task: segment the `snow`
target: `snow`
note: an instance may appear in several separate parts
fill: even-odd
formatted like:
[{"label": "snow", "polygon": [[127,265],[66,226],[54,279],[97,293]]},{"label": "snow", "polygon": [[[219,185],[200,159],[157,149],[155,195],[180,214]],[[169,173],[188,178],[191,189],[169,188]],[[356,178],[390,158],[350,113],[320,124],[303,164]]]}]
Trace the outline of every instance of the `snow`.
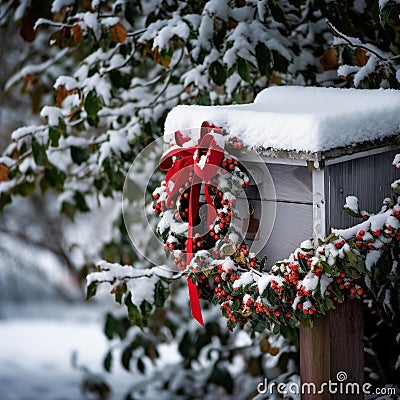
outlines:
[{"label": "snow", "polygon": [[323,297],[329,285],[333,280],[333,278],[328,276],[327,274],[322,274],[320,280],[320,292]]},{"label": "snow", "polygon": [[18,141],[19,140],[24,137],[29,135],[38,130],[44,129],[46,127],[42,126],[38,127],[39,126],[33,125],[30,126],[22,127],[15,130],[11,135],[12,140]]},{"label": "snow", "polygon": [[251,147],[259,147],[310,152],[324,151],[344,146],[349,146],[368,141],[379,140],[399,132],[400,128],[400,91],[391,89],[382,89],[370,90],[284,86],[282,87],[271,87],[260,92],[253,103],[249,104],[222,106],[196,106],[180,105],[171,110],[167,117],[165,125],[165,134],[169,134],[177,130],[197,128],[206,120],[223,128],[233,135],[238,137]]},{"label": "snow", "polygon": [[114,26],[120,22],[120,18],[116,17],[106,17],[108,18],[104,18],[101,22],[103,26],[106,26],[110,27]]},{"label": "snow", "polygon": [[52,4],[51,11],[53,13],[59,13],[63,7],[69,6],[73,4],[75,2],[72,0],[54,0]]},{"label": "snow", "polygon": [[314,273],[310,271],[305,277],[301,283],[304,288],[304,290],[312,292],[317,286],[319,282],[319,278]]},{"label": "snow", "polygon": [[84,23],[92,30],[98,41],[100,39],[101,33],[101,29],[98,23],[97,15],[95,13],[87,12],[79,15],[84,18],[83,19]]},{"label": "snow", "polygon": [[44,106],[41,111],[40,114],[41,117],[46,119],[47,118],[50,126],[58,126],[59,122],[59,119],[63,117],[62,115],[62,111],[60,108],[52,106]]},{"label": "snow", "polygon": [[[382,10],[390,0],[379,0],[379,8]],[[399,4],[400,2],[399,0],[395,0],[395,3]]]},{"label": "snow", "polygon": [[14,165],[14,160],[13,160],[10,158],[6,156],[2,156],[4,157],[0,157],[0,164],[2,164],[9,168]]},{"label": "snow", "polygon": [[103,358],[110,345],[102,332],[102,311],[98,306],[56,305],[30,303],[26,305],[12,305],[3,303],[1,308],[0,331],[0,383],[2,400],[52,400],[59,399],[72,400],[84,398],[79,390],[82,378],[87,375],[80,370],[74,369],[71,362],[73,353],[76,352],[78,364],[87,367],[93,372],[103,377],[108,383],[112,385],[113,393],[110,400],[121,399],[132,383],[132,375],[124,371],[116,359],[112,374],[106,374],[101,368]]},{"label": "snow", "polygon": [[127,284],[128,289],[130,290],[132,303],[139,307],[140,307],[144,300],[150,303],[150,304],[154,301],[154,297],[155,285],[158,279],[154,274],[151,278],[146,277],[140,278],[133,280],[128,281]]},{"label": "snow", "polygon": [[236,280],[233,284],[233,289],[237,290],[250,284],[254,282],[254,277],[252,272],[250,271],[242,274],[239,279]]},{"label": "snow", "polygon": [[78,87],[79,87],[78,82],[73,77],[67,76],[59,76],[56,80],[55,84],[52,86],[56,89],[57,89],[62,86],[65,86],[66,90],[70,91]]},{"label": "snow", "polygon": [[258,279],[257,284],[259,291],[260,296],[262,296],[263,293],[267,287],[273,281],[278,282],[276,283],[281,284],[285,281],[284,280],[282,277],[273,275],[274,274],[265,274]]},{"label": "snow", "polygon": [[365,263],[367,271],[371,271],[372,267],[378,262],[381,256],[381,251],[377,250],[371,250],[373,251],[369,251],[366,257]]},{"label": "snow", "polygon": [[344,207],[348,209],[357,214],[358,212],[359,214],[359,205],[358,198],[355,196],[347,196],[346,199],[346,203]]},{"label": "snow", "polygon": [[376,69],[378,63],[378,59],[375,57],[370,56],[368,60],[366,65],[361,68],[360,69],[355,75],[354,78],[354,85],[357,87],[361,84],[364,79],[368,78],[369,75],[373,73]]}]

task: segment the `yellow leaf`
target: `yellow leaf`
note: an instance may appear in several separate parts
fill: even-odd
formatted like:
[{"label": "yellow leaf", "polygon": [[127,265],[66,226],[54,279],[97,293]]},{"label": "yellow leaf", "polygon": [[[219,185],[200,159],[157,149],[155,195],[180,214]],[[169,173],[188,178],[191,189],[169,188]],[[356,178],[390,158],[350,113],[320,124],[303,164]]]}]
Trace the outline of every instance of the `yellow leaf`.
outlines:
[{"label": "yellow leaf", "polygon": [[162,56],[158,49],[159,48],[155,48],[153,54],[153,60],[164,67],[168,67],[171,61],[171,57],[169,56]]}]

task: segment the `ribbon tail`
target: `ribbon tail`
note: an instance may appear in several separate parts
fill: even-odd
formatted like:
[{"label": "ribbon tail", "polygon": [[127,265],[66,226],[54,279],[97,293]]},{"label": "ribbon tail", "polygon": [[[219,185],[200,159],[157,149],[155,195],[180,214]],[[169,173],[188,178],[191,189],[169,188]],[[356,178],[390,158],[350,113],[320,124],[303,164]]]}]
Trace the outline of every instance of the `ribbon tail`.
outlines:
[{"label": "ribbon tail", "polygon": [[190,303],[191,313],[194,319],[196,319],[203,328],[205,326],[204,325],[200,303],[198,295],[198,291],[195,282],[194,284],[191,278],[189,278],[188,281],[188,287]]},{"label": "ribbon tail", "polygon": [[[189,215],[188,228],[188,240],[186,252],[187,252],[187,265],[189,265],[193,257],[193,227],[198,208],[198,201],[200,186],[197,182],[193,182],[193,183],[190,189]],[[194,319],[196,319],[203,328],[204,325],[198,292],[197,286],[190,277],[188,280],[188,287],[191,313]]]}]

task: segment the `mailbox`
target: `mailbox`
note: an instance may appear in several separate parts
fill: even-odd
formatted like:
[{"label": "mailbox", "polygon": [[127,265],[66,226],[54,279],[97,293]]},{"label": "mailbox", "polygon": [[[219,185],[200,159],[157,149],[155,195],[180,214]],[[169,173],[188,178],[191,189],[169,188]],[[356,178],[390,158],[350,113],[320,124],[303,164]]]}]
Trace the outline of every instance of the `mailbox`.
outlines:
[{"label": "mailbox", "polygon": [[168,115],[165,127],[166,133],[200,126],[205,120],[222,128],[245,143],[245,149],[238,154],[239,160],[247,170],[251,179],[245,192],[250,206],[245,240],[254,246],[259,256],[267,256],[269,265],[287,257],[301,242],[310,237],[321,238],[327,235],[331,228],[343,228],[356,224],[358,220],[346,214],[343,209],[347,196],[358,196],[361,208],[373,212],[379,211],[383,199],[391,195],[390,185],[396,178],[396,171],[391,162],[399,149],[397,138],[400,130],[400,92],[395,90],[373,90],[297,87],[270,87],[261,92],[252,104],[221,106],[177,106]]}]

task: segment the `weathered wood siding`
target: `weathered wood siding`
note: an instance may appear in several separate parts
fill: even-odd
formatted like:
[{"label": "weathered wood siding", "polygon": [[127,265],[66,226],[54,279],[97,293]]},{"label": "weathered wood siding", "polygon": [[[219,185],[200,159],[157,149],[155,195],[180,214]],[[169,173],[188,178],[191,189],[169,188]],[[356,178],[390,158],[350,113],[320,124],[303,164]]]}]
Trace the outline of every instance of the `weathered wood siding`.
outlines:
[{"label": "weathered wood siding", "polygon": [[260,200],[266,203],[271,202],[276,202],[276,212],[275,221],[265,221],[260,224],[260,230],[265,229],[262,223],[274,223],[273,228],[270,236],[265,245],[259,253],[259,256],[268,256],[267,266],[271,266],[277,261],[287,258],[294,249],[298,247],[301,242],[312,236],[313,228],[312,189],[312,173],[305,167],[282,164],[270,164],[266,163],[275,186],[276,195],[276,199],[265,198],[261,189],[260,199],[256,199],[252,198],[252,193],[249,193],[249,200],[255,209],[255,217],[263,219],[260,214],[261,210]]},{"label": "weathered wood siding", "polygon": [[384,198],[389,197],[393,194],[390,187],[391,183],[400,177],[399,170],[392,165],[393,158],[400,150],[399,149],[368,156],[334,164],[325,166],[326,219],[327,232],[332,228],[345,228],[361,222],[361,220],[350,216],[344,212],[343,207],[346,201],[346,196],[354,195],[359,198],[361,210],[365,210],[372,213],[377,213],[380,209]]}]

